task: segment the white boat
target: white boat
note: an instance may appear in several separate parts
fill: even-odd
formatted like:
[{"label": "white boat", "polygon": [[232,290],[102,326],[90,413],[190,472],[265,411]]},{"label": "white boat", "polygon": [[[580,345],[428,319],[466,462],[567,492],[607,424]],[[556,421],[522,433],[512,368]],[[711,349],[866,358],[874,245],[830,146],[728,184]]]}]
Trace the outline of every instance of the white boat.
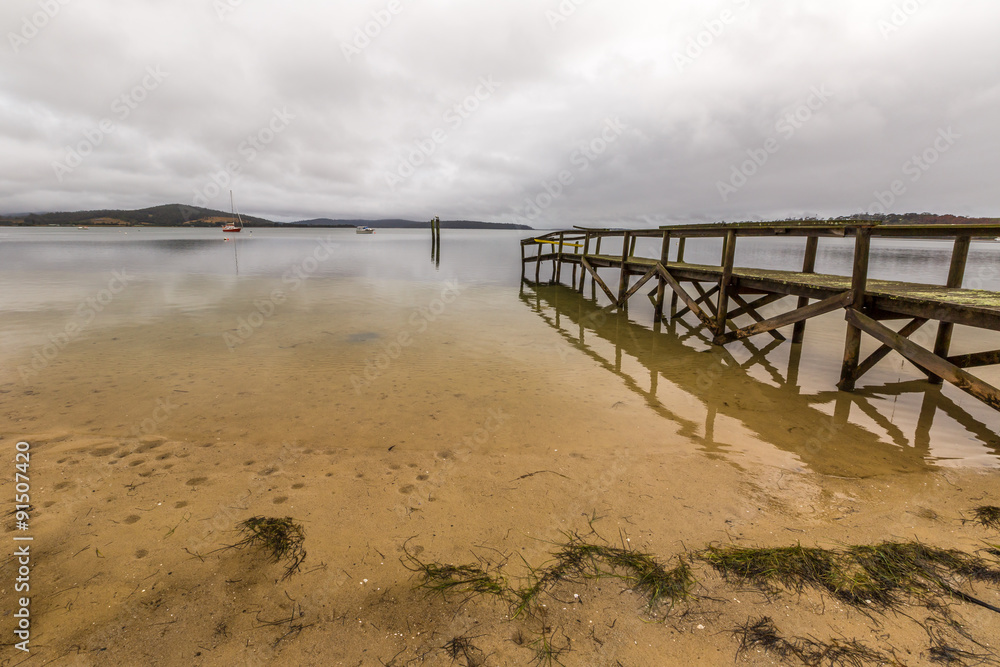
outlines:
[{"label": "white boat", "polygon": [[376,232],[373,228],[366,226],[359,226],[355,229],[357,234],[373,234]]}]

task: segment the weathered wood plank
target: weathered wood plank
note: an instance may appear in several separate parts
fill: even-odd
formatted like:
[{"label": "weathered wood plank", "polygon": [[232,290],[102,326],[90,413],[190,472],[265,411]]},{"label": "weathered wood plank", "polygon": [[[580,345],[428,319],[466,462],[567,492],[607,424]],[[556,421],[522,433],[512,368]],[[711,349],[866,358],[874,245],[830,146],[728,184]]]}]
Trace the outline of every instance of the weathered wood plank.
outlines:
[{"label": "weathered wood plank", "polygon": [[[891,347],[887,345],[883,345],[858,365],[853,378],[855,382],[865,375],[869,371],[880,361],[892,351]],[[898,331],[898,335],[907,338],[921,328],[928,320],[924,318],[915,318]]]},{"label": "weathered wood plank", "polygon": [[581,261],[583,267],[589,272],[596,283],[601,287],[604,292],[612,302],[612,303],[617,305],[617,299],[603,280],[598,274],[596,269],[591,265],[587,258],[583,258]]},{"label": "weathered wood plank", "polygon": [[714,343],[722,345],[783,326],[831,312],[849,306],[854,295],[850,292],[845,292],[841,294],[777,316],[735,331],[715,337]]},{"label": "weathered wood plank", "polygon": [[[711,308],[710,299],[719,291],[719,285],[715,285],[707,291],[704,290],[699,283],[694,282],[693,285],[699,293],[699,297],[694,301],[699,305],[705,304]],[[690,308],[686,307],[676,312],[675,317],[682,317],[690,312]]]},{"label": "weathered wood plank", "polygon": [[624,295],[624,301],[626,301],[632,297],[636,292],[652,278],[657,274],[657,270],[653,268],[641,277]]},{"label": "weathered wood plank", "polygon": [[853,309],[848,309],[845,314],[849,323],[897,351],[905,358],[922,370],[931,372],[939,376],[994,408],[1000,410],[1000,390],[972,375],[928,350],[899,335],[889,328]]},{"label": "weathered wood plank", "polygon": [[954,365],[960,368],[969,368],[996,365],[1000,364],[1000,350],[976,353],[948,357],[947,360]]},{"label": "weathered wood plank", "polygon": [[662,264],[658,263],[656,269],[669,285],[673,291],[706,326],[713,326],[713,320],[705,314],[689,294],[685,291],[681,285]]},{"label": "weathered wood plank", "polygon": [[[765,318],[761,316],[755,307],[742,298],[739,294],[734,292],[730,296],[740,307],[739,312],[748,314],[758,323],[764,322]],[[786,340],[784,336],[775,330],[772,329],[767,332],[777,340],[782,341]],[[729,319],[733,320],[737,317],[734,312],[729,314]]]},{"label": "weathered wood plank", "polygon": [[[767,294],[751,302],[747,302],[749,306],[755,309],[758,309],[787,297],[787,295],[778,293],[780,294]],[[741,307],[730,312],[730,319],[734,319],[750,312],[748,309]]]}]

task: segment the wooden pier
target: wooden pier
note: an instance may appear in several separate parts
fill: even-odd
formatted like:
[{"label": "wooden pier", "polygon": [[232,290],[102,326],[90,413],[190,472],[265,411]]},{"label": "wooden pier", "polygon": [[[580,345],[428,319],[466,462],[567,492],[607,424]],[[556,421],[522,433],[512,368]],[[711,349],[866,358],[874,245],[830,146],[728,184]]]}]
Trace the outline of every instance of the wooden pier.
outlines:
[{"label": "wooden pier", "polygon": [[[664,318],[666,290],[671,290],[670,319],[694,315],[698,327],[711,333],[713,344],[722,346],[762,334],[785,341],[779,329],[791,326],[792,343],[801,343],[808,319],[842,309],[848,324],[839,389],[852,392],[857,382],[887,355],[894,351],[923,371],[932,383],[948,382],[1000,411],[1000,390],[965,370],[1000,364],[1000,349],[949,357],[953,331],[956,324],[1000,332],[1000,292],[962,288],[971,240],[1000,238],[1000,225],[889,225],[866,221],[836,222],[799,221],[795,222],[714,224],[661,227],[656,229],[603,229],[578,227],[521,240],[522,280],[533,262],[535,284],[540,283],[542,263],[552,262],[551,283],[562,283],[564,265],[572,270],[571,287],[582,292],[588,275],[616,307],[626,309],[630,299],[652,280],[657,285],[648,293],[657,322]],[[950,239],[954,241],[947,283],[941,286],[867,278],[872,237]],[[735,266],[736,247],[739,237],[804,237],[802,271]],[[819,240],[824,237],[855,239],[852,273],[848,276],[815,273]],[[719,265],[692,264],[683,261],[688,240],[714,238],[724,240]],[[909,338],[930,321],[938,323],[934,349],[927,349]],[[759,309],[788,297],[796,297],[795,308],[766,319]],[[636,242],[640,238],[660,239],[659,257],[636,256]],[[860,358],[862,336],[868,334],[882,345],[865,359]],[[618,291],[613,291],[597,271],[602,268],[619,270]],[[898,330],[887,327],[883,321],[905,320]],[[678,240],[671,260],[672,239]]]}]

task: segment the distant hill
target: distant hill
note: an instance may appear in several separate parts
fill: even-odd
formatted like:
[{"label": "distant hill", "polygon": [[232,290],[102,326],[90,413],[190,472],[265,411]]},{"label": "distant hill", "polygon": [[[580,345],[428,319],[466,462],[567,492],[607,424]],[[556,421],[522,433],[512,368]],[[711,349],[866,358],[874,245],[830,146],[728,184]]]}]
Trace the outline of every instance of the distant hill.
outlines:
[{"label": "distant hill", "polygon": [[833,221],[872,220],[876,220],[888,225],[902,224],[917,225],[955,225],[972,224],[976,225],[993,224],[1000,224],[1000,218],[970,218],[946,214],[925,213],[907,213],[899,214],[893,213],[883,214],[861,213],[827,219]]},{"label": "distant hill", "polygon": [[[416,221],[400,219],[367,220],[359,219],[355,220],[318,218],[290,223],[299,226],[320,226],[324,227],[337,226],[367,226],[378,229],[422,229],[429,228],[429,221]],[[520,230],[533,230],[531,226],[509,223],[498,223],[464,220],[457,220],[451,221],[441,220],[441,229],[497,229]]]},{"label": "distant hill", "polygon": [[[140,226],[175,227],[218,227],[233,220],[230,213],[179,204],[169,204],[137,210],[104,210],[23,214],[14,216],[0,216],[0,225],[15,226]],[[245,225],[253,227],[344,227],[369,226],[375,228],[401,228],[406,229],[429,228],[430,222],[395,219],[373,220],[339,220],[320,218],[289,223],[282,223],[247,215],[241,215]],[[459,220],[440,222],[443,229],[497,229],[530,230],[530,226],[505,223]]]},{"label": "distant hill", "polygon": [[[231,221],[232,217],[230,213],[209,209],[178,204],[171,204],[136,210],[104,210],[31,214],[20,216],[0,217],[0,224],[26,226],[76,226],[80,225],[95,226],[150,226],[173,227],[216,227]],[[256,227],[274,227],[280,224],[261,218],[243,215],[242,218],[245,224]]]},{"label": "distant hill", "polygon": [[908,213],[906,214],[887,214],[882,217],[884,224],[911,224],[928,225],[935,224],[939,225],[944,224],[958,225],[969,224],[1000,224],[1000,218],[969,218],[961,216],[932,214],[930,213]]}]

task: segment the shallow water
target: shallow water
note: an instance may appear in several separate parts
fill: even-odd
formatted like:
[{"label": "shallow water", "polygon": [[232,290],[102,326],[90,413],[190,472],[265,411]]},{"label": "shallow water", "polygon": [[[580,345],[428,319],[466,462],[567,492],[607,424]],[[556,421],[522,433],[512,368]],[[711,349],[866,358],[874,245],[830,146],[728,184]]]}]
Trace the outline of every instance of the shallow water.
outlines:
[{"label": "shallow water", "polygon": [[[853,395],[835,391],[845,323],[834,316],[811,321],[802,347],[762,340],[715,349],[680,320],[653,329],[650,305],[637,298],[628,314],[613,312],[588,284],[584,297],[564,286],[521,286],[519,233],[444,231],[440,262],[424,232],[258,231],[233,243],[214,230],[42,230],[0,230],[0,446],[31,442],[32,637],[42,663],[87,665],[378,664],[453,662],[440,649],[446,637],[469,636],[499,664],[526,664],[532,653],[510,639],[536,629],[493,601],[427,599],[415,590],[410,555],[444,564],[499,557],[515,579],[522,565],[541,564],[570,532],[616,541],[663,557],[712,543],[841,545],[915,539],[969,551],[981,548],[986,532],[964,521],[971,507],[993,501],[998,453],[996,413],[952,387],[932,388],[914,370],[888,357]],[[733,659],[732,629],[753,616],[771,615],[789,632],[818,637],[870,637],[869,617],[800,594],[773,598],[730,587],[701,570],[703,599],[665,623],[649,623],[634,593],[600,582],[547,599],[549,620],[573,639],[569,664],[693,664],[721,664]],[[231,548],[235,527],[250,516],[289,516],[304,526],[309,557],[302,572],[280,581],[282,566]],[[903,650],[927,645],[922,607],[879,625],[879,643]],[[958,621],[983,642],[997,634],[995,615],[964,605]],[[913,245],[914,272],[939,271],[948,249]],[[991,342],[960,328],[955,348],[985,349]],[[794,265],[802,246],[790,243],[770,260]],[[14,581],[14,559],[6,559],[0,579]],[[823,262],[848,257],[835,242]],[[12,608],[10,584],[3,584],[0,603]],[[0,486],[12,498],[11,475]]]},{"label": "shallow water", "polygon": [[[132,230],[4,229],[0,235],[0,391],[8,429],[65,430],[114,437],[156,432],[177,439],[292,441],[328,431],[354,447],[460,437],[470,408],[502,401],[507,411],[529,411],[551,377],[578,377],[631,390],[648,408],[644,419],[660,420],[706,454],[825,473],[859,476],[933,466],[996,466],[1000,461],[997,413],[951,387],[933,388],[897,356],[885,359],[852,395],[835,391],[845,325],[836,313],[810,322],[803,347],[759,337],[748,343],[713,349],[682,320],[653,332],[651,307],[637,298],[628,314],[608,312],[604,298],[588,286],[584,297],[562,286],[520,286],[519,240],[524,232],[445,231],[440,262],[433,261],[427,232],[386,230],[367,237],[348,230],[258,230],[227,242],[218,230]],[[948,243],[902,240],[893,252],[882,242],[873,251],[872,276],[931,281],[947,274]],[[793,268],[801,256],[801,243],[793,239],[741,241],[737,263]],[[996,243],[974,244],[966,283],[1000,290],[993,263]],[[845,273],[851,261],[851,241],[823,241],[818,270]],[[960,327],[954,350],[988,349],[989,335]],[[688,246],[688,261],[717,261],[718,249],[711,241]],[[439,409],[441,432],[414,426]]]}]

